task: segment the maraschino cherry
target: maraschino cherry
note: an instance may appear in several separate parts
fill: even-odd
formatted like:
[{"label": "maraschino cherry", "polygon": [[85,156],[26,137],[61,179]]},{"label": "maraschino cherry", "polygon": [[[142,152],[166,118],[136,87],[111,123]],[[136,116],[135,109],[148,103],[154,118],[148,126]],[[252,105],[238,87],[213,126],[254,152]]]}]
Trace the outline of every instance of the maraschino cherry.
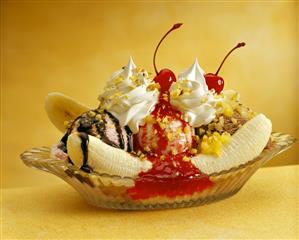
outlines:
[{"label": "maraschino cherry", "polygon": [[176,81],[176,79],[175,75],[171,70],[167,69],[163,69],[159,72],[158,72],[155,61],[157,52],[158,49],[163,40],[165,39],[168,34],[174,30],[179,28],[182,24],[183,23],[176,23],[178,24],[174,24],[172,28],[162,37],[157,46],[154,53],[153,62],[154,67],[156,74],[156,78],[155,76],[154,81],[160,85],[160,92],[163,93],[168,91],[172,83]]},{"label": "maraschino cherry", "polygon": [[214,89],[217,94],[221,93],[221,92],[223,89],[224,85],[224,81],[222,77],[218,76],[218,74],[222,66],[227,58],[235,49],[245,46],[245,44],[244,42],[240,42],[242,43],[238,43],[231,51],[230,50],[223,60],[215,74],[211,73],[209,73],[205,74],[205,79],[209,90]]}]

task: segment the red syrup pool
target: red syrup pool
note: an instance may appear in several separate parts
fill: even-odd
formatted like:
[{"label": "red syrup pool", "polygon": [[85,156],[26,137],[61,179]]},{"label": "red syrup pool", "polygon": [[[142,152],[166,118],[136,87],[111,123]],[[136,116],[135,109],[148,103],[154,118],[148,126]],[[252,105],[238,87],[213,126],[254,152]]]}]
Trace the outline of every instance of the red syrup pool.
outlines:
[{"label": "red syrup pool", "polygon": [[[158,144],[159,148],[146,154],[147,159],[152,162],[153,166],[149,171],[140,173],[135,181],[135,186],[127,190],[127,194],[134,200],[146,199],[151,197],[164,196],[172,198],[173,197],[187,195],[191,195],[213,186],[213,183],[208,176],[195,167],[188,158],[192,156],[187,148],[184,152],[182,152],[174,155],[170,153],[165,155],[162,154],[163,149],[167,146],[167,137],[166,137],[163,129],[156,123],[152,126],[156,129],[159,136]],[[166,101],[161,98],[153,111],[152,116],[157,119],[167,116],[174,119],[181,121],[183,127],[189,124],[180,118],[181,113],[176,109],[167,101]]]}]

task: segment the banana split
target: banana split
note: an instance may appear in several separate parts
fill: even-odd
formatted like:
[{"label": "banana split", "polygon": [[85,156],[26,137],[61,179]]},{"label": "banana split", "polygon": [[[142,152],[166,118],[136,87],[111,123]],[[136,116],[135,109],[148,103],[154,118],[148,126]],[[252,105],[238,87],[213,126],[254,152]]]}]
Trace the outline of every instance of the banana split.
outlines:
[{"label": "banana split", "polygon": [[98,97],[99,105],[96,109],[90,109],[70,98],[59,93],[50,93],[46,99],[46,110],[50,120],[64,135],[59,143],[52,147],[52,156],[75,166],[87,173],[93,172],[108,175],[134,178],[134,186],[126,190],[127,195],[134,200],[147,199],[157,197],[174,198],[178,196],[188,196],[212,187],[214,183],[209,177],[209,175],[237,167],[257,157],[271,141],[272,124],[270,120],[262,114],[257,114],[241,103],[239,94],[233,90],[224,90],[224,80],[218,74],[225,60],[236,49],[242,47],[246,44],[241,42],[227,54],[216,73],[205,73],[196,59],[189,69],[177,75],[167,68],[158,71],[155,60],[158,48],[167,35],[174,30],[179,28],[182,24],[175,24],[163,37],[158,44],[154,54],[154,61],[155,76],[135,65],[131,57],[127,65],[114,73],[108,82],[104,92]]}]

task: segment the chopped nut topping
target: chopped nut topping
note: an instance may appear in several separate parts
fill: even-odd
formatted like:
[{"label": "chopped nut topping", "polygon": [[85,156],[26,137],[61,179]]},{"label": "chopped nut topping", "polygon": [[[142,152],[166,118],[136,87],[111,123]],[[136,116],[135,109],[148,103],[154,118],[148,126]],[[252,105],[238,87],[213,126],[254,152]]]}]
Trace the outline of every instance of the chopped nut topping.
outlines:
[{"label": "chopped nut topping", "polygon": [[181,132],[182,134],[182,129],[180,128],[179,127],[176,131],[176,136],[180,136]]},{"label": "chopped nut topping", "polygon": [[150,83],[152,84],[148,85],[147,90],[150,91],[159,90],[160,88],[160,84],[156,83]]},{"label": "chopped nut topping", "polygon": [[187,126],[185,126],[183,130],[185,134],[188,134],[190,130],[191,129]]},{"label": "chopped nut topping", "polygon": [[157,149],[158,147],[157,143],[155,142],[153,142],[151,146],[152,146],[153,149]]},{"label": "chopped nut topping", "polygon": [[148,123],[155,123],[156,121],[154,117],[150,115],[148,115],[147,117],[146,115],[145,122]]},{"label": "chopped nut topping", "polygon": [[119,76],[118,77],[114,79],[114,84],[117,85],[118,85],[123,82],[124,78],[123,80],[123,77]]},{"label": "chopped nut topping", "polygon": [[169,141],[172,141],[174,138],[173,134],[169,132],[168,134],[167,132],[167,137]]},{"label": "chopped nut topping", "polygon": [[161,123],[161,119],[160,122],[158,119],[158,123],[161,129],[165,129],[166,128],[166,124],[162,122]]},{"label": "chopped nut topping", "polygon": [[171,97],[176,97],[180,96],[182,91],[179,89],[178,89],[171,91],[170,94]]},{"label": "chopped nut topping", "polygon": [[198,149],[193,148],[190,150],[191,154],[195,155],[195,153],[196,155],[198,151],[196,150]]},{"label": "chopped nut topping", "polygon": [[168,101],[169,99],[169,98],[168,94],[162,94],[162,96],[163,100]]},{"label": "chopped nut topping", "polygon": [[166,124],[169,123],[169,118],[167,116],[163,118],[162,121],[162,122]]},{"label": "chopped nut topping", "polygon": [[93,111],[89,111],[88,114],[89,117],[93,117],[97,114]]},{"label": "chopped nut topping", "polygon": [[232,123],[236,125],[238,123],[237,119],[236,119],[232,117],[231,120]]},{"label": "chopped nut topping", "polygon": [[97,119],[95,120],[102,121],[102,117],[101,114],[97,114],[95,118]]},{"label": "chopped nut topping", "polygon": [[150,147],[149,146],[145,146],[144,149],[146,152],[150,152]]},{"label": "chopped nut topping", "polygon": [[175,149],[172,149],[171,153],[173,154],[171,155],[175,155],[179,152],[176,151],[178,150],[174,148]]}]

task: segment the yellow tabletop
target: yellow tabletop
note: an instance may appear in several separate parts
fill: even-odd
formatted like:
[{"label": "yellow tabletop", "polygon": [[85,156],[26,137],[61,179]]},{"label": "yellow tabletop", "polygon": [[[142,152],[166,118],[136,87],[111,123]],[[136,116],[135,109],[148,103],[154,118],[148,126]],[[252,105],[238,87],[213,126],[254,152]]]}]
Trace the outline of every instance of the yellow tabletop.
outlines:
[{"label": "yellow tabletop", "polygon": [[228,238],[279,238],[299,238],[298,226],[299,222],[299,199],[298,192],[299,166],[285,166],[260,169],[249,181],[239,193],[228,199],[208,205],[197,207],[181,209],[152,211],[126,211],[106,210],[90,206],[67,184],[54,185],[49,187],[19,188],[2,189],[2,224],[3,238],[15,238],[20,239],[29,238],[34,239],[57,238],[125,238],[129,239],[162,238],[182,239],[209,238],[223,239]]}]

